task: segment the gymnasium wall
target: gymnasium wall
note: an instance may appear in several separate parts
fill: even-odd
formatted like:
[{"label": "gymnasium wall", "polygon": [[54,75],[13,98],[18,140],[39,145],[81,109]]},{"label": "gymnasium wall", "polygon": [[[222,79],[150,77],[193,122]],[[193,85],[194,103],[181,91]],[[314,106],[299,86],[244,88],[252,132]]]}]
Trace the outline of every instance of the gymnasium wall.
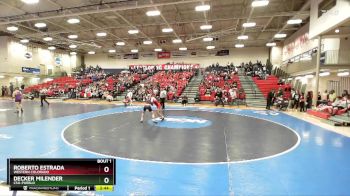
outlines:
[{"label": "gymnasium wall", "polygon": [[225,65],[229,62],[233,62],[236,66],[243,62],[247,62],[251,61],[254,62],[257,60],[261,61],[266,64],[266,61],[269,57],[269,48],[265,47],[261,47],[251,48],[247,48],[233,49],[230,50],[230,55],[226,56],[219,56],[211,55],[213,56],[195,57],[191,57],[189,52],[189,56],[178,58],[162,59],[158,59],[155,57],[142,57],[142,52],[140,55],[140,59],[119,59],[108,57],[108,54],[85,55],[85,64],[89,66],[91,65],[93,66],[98,65],[104,68],[109,69],[128,68],[129,65],[136,64],[138,65],[143,64],[164,64],[169,62],[182,63],[199,63],[202,67],[206,67],[214,63]]},{"label": "gymnasium wall", "polygon": [[[47,49],[47,46],[43,46],[31,44],[24,45],[13,39],[5,36],[0,36],[0,76],[4,76],[4,78],[0,78],[0,85],[7,85],[11,82],[15,83],[34,84],[42,81],[43,78],[48,77],[48,70],[51,69],[52,73],[56,73],[64,71],[70,74],[73,68],[79,65],[81,56],[70,56],[67,51],[63,51],[57,50],[53,52]],[[41,69],[39,74],[26,73],[22,72],[22,67],[37,68]],[[61,65],[57,65],[56,61],[57,56],[60,59]],[[24,54],[29,53],[31,54],[31,58],[26,58]],[[23,80],[18,80],[17,76],[24,76]],[[39,76],[42,79],[38,79]]]},{"label": "gymnasium wall", "polygon": [[283,49],[282,60],[285,61],[294,57],[310,50],[318,46],[318,44],[317,39],[310,39],[309,32],[309,24],[306,24],[300,29],[284,41]]},{"label": "gymnasium wall", "polygon": [[280,67],[282,64],[282,58],[283,50],[283,46],[274,46],[276,47],[271,47],[270,58],[271,62],[274,67]]},{"label": "gymnasium wall", "polygon": [[[339,82],[342,78],[350,78],[350,77],[339,77],[338,78],[337,73],[334,72],[329,75],[330,76],[320,77],[319,80],[319,92],[323,92],[326,90],[328,90],[328,92],[331,90],[337,90],[335,89],[330,89],[328,85],[329,81],[335,81]],[[315,77],[311,79],[302,78],[304,79],[298,80],[303,84],[307,84],[306,91],[313,91],[316,83],[316,81]],[[339,92],[340,94],[343,90],[347,90],[345,89],[338,89],[341,91]],[[350,84],[348,84],[344,86],[350,86]],[[350,90],[350,89],[346,89],[349,90]],[[295,84],[295,81],[294,82]]]},{"label": "gymnasium wall", "polygon": [[309,32],[310,38],[316,38],[316,36],[320,35],[334,28],[350,18],[350,1],[348,0],[337,0],[336,2],[336,6],[329,10],[321,16],[319,18],[319,11],[318,7],[322,0],[312,0],[311,2],[310,19],[310,30]]},{"label": "gymnasium wall", "polygon": [[[23,45],[17,42],[12,40],[8,40],[7,45],[7,55],[5,54],[1,60],[0,58],[1,63],[0,68],[0,73],[10,73],[21,74],[22,70],[21,71],[22,67],[41,68],[46,68],[43,70],[41,70],[41,74],[47,74],[47,69],[59,69],[68,73],[71,73],[71,68],[76,66],[77,60],[77,56],[70,56],[67,52],[59,51],[55,52],[35,46],[29,46]],[[61,61],[61,65],[59,65],[54,61],[57,56]],[[29,53],[33,56],[29,59],[25,57],[25,53]]]}]

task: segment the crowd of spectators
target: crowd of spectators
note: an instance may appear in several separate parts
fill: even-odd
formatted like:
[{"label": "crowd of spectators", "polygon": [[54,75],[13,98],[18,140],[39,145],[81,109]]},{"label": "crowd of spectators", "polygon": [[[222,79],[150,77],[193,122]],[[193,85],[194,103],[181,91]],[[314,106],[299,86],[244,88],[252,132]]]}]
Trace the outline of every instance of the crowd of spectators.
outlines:
[{"label": "crowd of spectators", "polygon": [[14,87],[12,83],[11,82],[9,87],[5,86],[7,85],[2,85],[1,90],[1,96],[3,97],[7,96],[11,96],[13,91],[14,91]]},{"label": "crowd of spectators", "polygon": [[304,112],[308,109],[312,107],[312,96],[313,96],[311,91],[307,93],[306,94],[300,91],[295,90],[295,89],[290,87],[290,86],[285,85],[284,88],[280,87],[277,91],[273,89],[268,93],[267,100],[267,104],[266,109],[270,109],[270,107],[274,105],[278,110],[282,110],[293,109],[301,111],[299,112]]},{"label": "crowd of spectators", "polygon": [[238,69],[242,69],[244,73],[248,76],[257,77],[260,79],[265,79],[270,75],[271,75],[270,71],[268,70],[266,65],[261,63],[261,61],[257,61],[256,63],[252,63],[251,61],[248,63],[242,63],[238,66],[237,67]]},{"label": "crowd of spectators", "polygon": [[[298,110],[301,112],[305,112],[309,109],[312,109],[313,102],[312,104],[313,95],[312,90],[306,93],[298,91],[293,88],[289,89],[285,89],[279,88],[278,91],[272,90],[269,93],[267,97],[267,104],[266,109],[270,109],[270,106],[276,106],[277,109],[282,110],[287,108],[292,109]],[[333,115],[338,115],[347,112],[350,107],[349,95],[347,90],[344,90],[341,96],[337,96],[334,90],[328,92],[327,90],[321,94],[320,91],[317,96],[316,111],[324,112]]]},{"label": "crowd of spectators", "polygon": [[[11,81],[9,85],[10,86],[2,85],[1,88],[1,96],[3,97],[12,96],[13,92],[14,92],[15,88],[14,84]],[[24,83],[23,85],[22,83],[19,87],[18,85],[18,89],[22,92],[25,87]]]},{"label": "crowd of spectators", "polygon": [[159,71],[152,76],[148,78],[143,82],[128,90],[132,92],[132,99],[139,101],[144,101],[148,99],[152,95],[156,96],[160,96],[160,92],[165,89],[166,93],[166,99],[168,100],[177,101],[185,88],[194,74],[194,71]]},{"label": "crowd of spectators", "polygon": [[318,99],[316,111],[320,111],[325,112],[331,115],[339,115],[347,112],[349,108],[350,110],[349,94],[347,90],[344,90],[341,96],[337,96],[336,92],[333,90],[329,91],[328,93],[327,89],[323,94],[319,93],[318,94]]},{"label": "crowd of spectators", "polygon": [[105,73],[103,69],[98,66],[94,67],[91,66],[84,69],[80,69],[79,72],[74,73],[73,77],[65,77],[57,78],[51,81],[36,85],[26,88],[25,93],[38,97],[41,91],[44,89],[48,97],[57,97],[80,98],[89,98],[105,99],[111,101],[115,99],[119,95],[127,89],[138,83],[143,79],[147,78],[149,76],[138,71],[133,72],[125,71],[118,74],[111,74]]},{"label": "crowd of spectators", "polygon": [[76,79],[84,81],[84,80],[89,79],[91,82],[83,84],[81,81],[75,89],[71,89],[71,93],[69,95],[70,98],[92,98],[105,99],[111,101],[115,99],[118,95],[124,92],[128,89],[137,84],[142,80],[148,77],[148,75],[140,70],[135,70],[131,72],[129,71],[124,71],[118,74],[106,74],[102,69],[98,68],[90,68],[82,74],[77,75]]},{"label": "crowd of spectators", "polygon": [[238,99],[242,100],[246,98],[245,97],[244,91],[241,87],[238,75],[237,76],[238,68],[231,63],[226,66],[221,66],[218,64],[210,66],[204,70],[203,75],[204,73],[204,77],[199,87],[199,99],[203,101],[214,101],[216,105],[222,104],[220,105],[228,104],[237,100]]}]

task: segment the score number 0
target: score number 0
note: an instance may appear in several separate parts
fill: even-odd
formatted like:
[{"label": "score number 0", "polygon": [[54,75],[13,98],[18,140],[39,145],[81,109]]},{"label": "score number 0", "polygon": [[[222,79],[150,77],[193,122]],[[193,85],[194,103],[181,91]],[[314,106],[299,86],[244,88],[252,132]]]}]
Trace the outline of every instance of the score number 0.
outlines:
[{"label": "score number 0", "polygon": [[[103,170],[106,174],[107,173],[109,172],[109,167],[107,166],[105,166]],[[109,178],[107,177],[104,178],[104,183],[107,184],[109,183]]]}]

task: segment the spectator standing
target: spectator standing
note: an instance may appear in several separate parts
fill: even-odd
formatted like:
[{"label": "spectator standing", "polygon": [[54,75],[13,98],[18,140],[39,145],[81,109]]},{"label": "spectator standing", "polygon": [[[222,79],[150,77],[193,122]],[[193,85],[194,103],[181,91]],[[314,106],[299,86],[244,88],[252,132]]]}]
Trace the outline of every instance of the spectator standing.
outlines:
[{"label": "spectator standing", "polygon": [[307,93],[306,100],[306,107],[305,105],[306,109],[311,109],[312,107],[312,100],[313,94],[312,96],[312,91],[310,91]]},{"label": "spectator standing", "polygon": [[290,98],[289,96],[290,102],[289,106],[292,110],[293,109],[295,104],[294,100],[294,96],[296,92],[295,91],[293,87],[291,90]]},{"label": "spectator standing", "polygon": [[181,102],[184,107],[187,106],[188,100],[188,98],[185,94],[182,98],[182,101]]},{"label": "spectator standing", "polygon": [[317,101],[321,101],[322,99],[321,92],[318,92],[318,94]]},{"label": "spectator standing", "polygon": [[349,95],[348,90],[343,90],[342,97],[348,97]]},{"label": "spectator standing", "polygon": [[215,104],[216,106],[220,104],[221,103],[224,108],[223,94],[221,90],[222,89],[218,89],[217,93],[216,94],[216,103]]},{"label": "spectator standing", "polygon": [[269,110],[270,110],[271,105],[273,104],[274,94],[274,90],[272,90],[268,93],[267,98],[267,102],[266,109]]},{"label": "spectator standing", "polygon": [[329,96],[329,101],[334,102],[336,100],[337,96],[334,90],[331,90]]},{"label": "spectator standing", "polygon": [[10,96],[12,96],[14,91],[14,87],[11,81],[10,85],[9,90],[10,88]]},{"label": "spectator standing", "polygon": [[196,103],[200,102],[200,95],[197,91],[195,98],[194,99]]},{"label": "spectator standing", "polygon": [[299,100],[300,112],[305,112],[305,98],[304,93],[302,93]]},{"label": "spectator standing", "polygon": [[327,101],[329,99],[328,95],[328,91],[326,90],[322,93],[321,100],[323,101]]},{"label": "spectator standing", "polygon": [[298,109],[299,105],[300,96],[300,92],[296,92],[293,97],[294,103],[294,108],[297,109]]},{"label": "spectator standing", "polygon": [[1,96],[4,97],[5,95],[5,86],[2,86],[1,90],[2,92]]}]

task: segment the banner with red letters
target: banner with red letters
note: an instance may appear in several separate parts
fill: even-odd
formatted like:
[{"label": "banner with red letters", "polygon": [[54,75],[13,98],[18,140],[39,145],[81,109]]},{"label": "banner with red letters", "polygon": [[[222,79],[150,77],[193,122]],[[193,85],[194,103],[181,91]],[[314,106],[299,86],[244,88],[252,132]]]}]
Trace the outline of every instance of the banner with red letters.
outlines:
[{"label": "banner with red letters", "polygon": [[144,65],[129,65],[129,68],[132,70],[136,69],[153,70],[151,69],[160,70],[186,70],[199,69],[200,67],[200,65],[199,64],[195,64],[177,63],[169,63],[167,64],[162,64]]},{"label": "banner with red letters", "polygon": [[157,55],[158,59],[167,59],[171,57],[171,53],[169,52],[158,52]]}]

